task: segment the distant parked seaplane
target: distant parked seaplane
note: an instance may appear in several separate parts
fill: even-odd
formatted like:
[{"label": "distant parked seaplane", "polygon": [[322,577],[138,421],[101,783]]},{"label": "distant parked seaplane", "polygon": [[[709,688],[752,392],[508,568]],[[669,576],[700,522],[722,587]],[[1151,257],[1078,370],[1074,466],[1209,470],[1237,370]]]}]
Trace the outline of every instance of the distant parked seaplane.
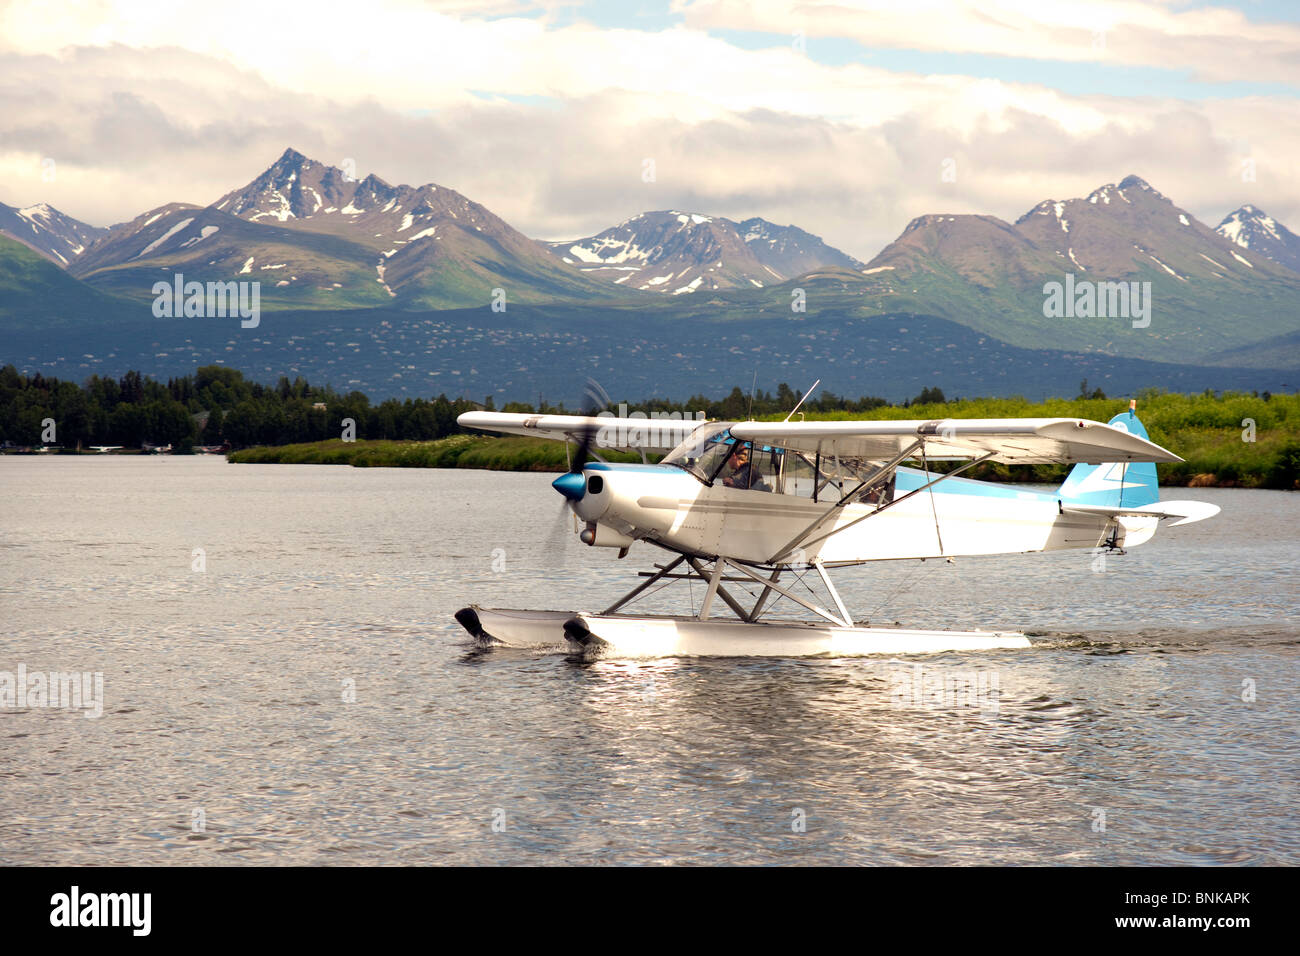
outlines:
[{"label": "distant parked seaplane", "polygon": [[98,454],[105,454],[122,450],[124,446],[94,445],[96,446],[89,446]]},{"label": "distant parked seaplane", "polygon": [[[1200,501],[1159,501],[1156,465],[1182,459],[1150,441],[1132,402],[1129,409],[1105,423],[1073,418],[783,422],[631,421],[596,417],[469,412],[458,417],[463,427],[577,443],[571,469],[552,483],[582,524],[580,538],[588,546],[613,548],[622,558],[639,542],[670,555],[636,587],[599,612],[490,609],[472,605],[455,614],[462,626],[481,642],[528,646],[562,644],[588,653],[620,656],[886,654],[1029,647],[1027,636],[1015,631],[926,631],[857,624],[832,582],[828,570],[872,561],[1031,553],[1071,549],[1123,550],[1149,541],[1163,520],[1174,527],[1214,516],[1220,508]],[[959,477],[962,472],[987,461],[1016,465],[1073,463],[1065,483],[1051,493]],[[691,616],[635,616],[620,611],[656,585],[687,581],[703,585],[699,609]],[[586,460],[598,447],[640,450],[643,463],[621,464]],[[777,619],[772,610],[793,606],[805,619]],[[645,461],[650,452],[667,454],[657,465]],[[936,473],[932,462],[957,465]],[[725,607],[735,619],[714,618]]]}]

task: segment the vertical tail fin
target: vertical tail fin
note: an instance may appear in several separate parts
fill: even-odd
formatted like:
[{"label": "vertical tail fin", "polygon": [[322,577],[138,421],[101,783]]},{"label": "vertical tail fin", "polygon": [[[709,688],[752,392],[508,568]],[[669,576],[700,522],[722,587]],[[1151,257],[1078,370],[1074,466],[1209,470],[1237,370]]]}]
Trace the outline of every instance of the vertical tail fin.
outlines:
[{"label": "vertical tail fin", "polygon": [[[1122,463],[1076,464],[1058,491],[1059,498],[1070,503],[1104,506],[1140,507],[1152,504],[1159,500],[1156,466],[1151,462]],[[1136,415],[1135,402],[1131,402],[1129,410],[1114,417],[1107,423],[1144,439],[1148,438],[1146,429]]]}]

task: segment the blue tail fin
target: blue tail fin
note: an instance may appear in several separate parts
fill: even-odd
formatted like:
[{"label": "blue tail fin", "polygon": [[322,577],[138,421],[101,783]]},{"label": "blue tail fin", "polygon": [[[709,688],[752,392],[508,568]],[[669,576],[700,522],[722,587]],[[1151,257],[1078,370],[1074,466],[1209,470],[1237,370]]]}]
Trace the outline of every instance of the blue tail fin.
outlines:
[{"label": "blue tail fin", "polygon": [[[1058,491],[1060,498],[1071,503],[1104,506],[1140,507],[1152,504],[1159,500],[1155,463],[1143,462],[1139,463],[1105,463],[1097,465],[1082,463],[1075,465]],[[1144,439],[1148,438],[1145,427],[1131,408],[1111,419],[1108,423]]]}]

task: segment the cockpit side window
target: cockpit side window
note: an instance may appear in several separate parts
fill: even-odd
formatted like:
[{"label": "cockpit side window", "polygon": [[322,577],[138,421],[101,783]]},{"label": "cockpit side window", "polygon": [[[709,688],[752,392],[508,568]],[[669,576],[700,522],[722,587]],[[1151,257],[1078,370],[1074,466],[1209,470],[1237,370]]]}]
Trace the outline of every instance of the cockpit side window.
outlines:
[{"label": "cockpit side window", "polygon": [[781,468],[782,450],[764,446],[754,447],[752,442],[747,441],[734,444],[714,478],[725,486],[745,490],[769,492],[780,490],[779,476]]},{"label": "cockpit side window", "polygon": [[847,493],[854,493],[856,501],[868,504],[883,505],[893,500],[895,475],[893,471],[873,483],[872,487],[859,491],[862,482],[878,470],[881,462],[845,459],[806,454],[798,452],[787,452],[782,476],[785,493],[812,498],[816,501],[834,502]]}]

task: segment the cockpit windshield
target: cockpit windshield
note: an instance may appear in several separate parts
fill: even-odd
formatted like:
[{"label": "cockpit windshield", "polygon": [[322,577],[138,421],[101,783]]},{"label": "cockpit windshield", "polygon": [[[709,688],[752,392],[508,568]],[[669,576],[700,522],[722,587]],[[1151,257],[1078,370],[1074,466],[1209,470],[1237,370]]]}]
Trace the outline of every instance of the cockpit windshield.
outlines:
[{"label": "cockpit windshield", "polygon": [[706,483],[710,482],[719,465],[727,456],[731,447],[735,442],[728,432],[733,422],[708,422],[700,425],[679,445],[663,459],[662,463],[680,467],[692,473]]}]

